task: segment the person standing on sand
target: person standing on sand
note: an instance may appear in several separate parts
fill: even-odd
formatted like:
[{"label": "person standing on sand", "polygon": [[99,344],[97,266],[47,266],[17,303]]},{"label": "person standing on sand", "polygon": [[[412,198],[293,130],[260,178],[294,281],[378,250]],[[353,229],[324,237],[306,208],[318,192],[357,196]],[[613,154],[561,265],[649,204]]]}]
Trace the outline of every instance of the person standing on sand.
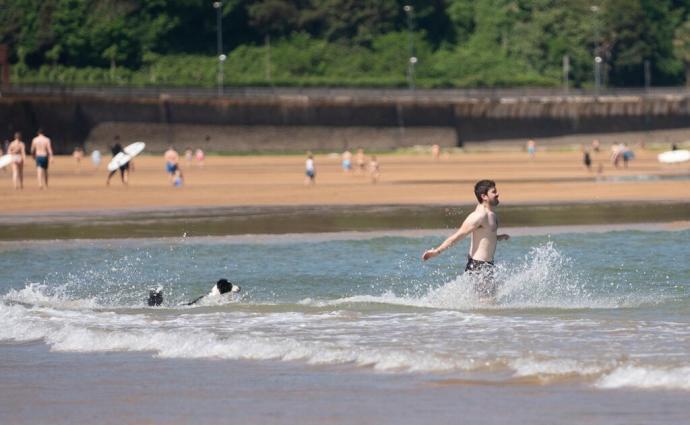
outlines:
[{"label": "person standing on sand", "polygon": [[197,165],[202,167],[204,164],[205,155],[203,150],[199,148],[197,148],[195,152],[195,156],[197,163]]},{"label": "person standing on sand", "polygon": [[475,184],[474,193],[479,203],[473,212],[469,214],[458,230],[437,247],[426,251],[421,258],[425,261],[436,256],[467,236],[471,234],[471,241],[467,264],[464,271],[469,273],[474,277],[474,288],[481,299],[491,300],[495,298],[497,287],[493,276],[494,258],[497,242],[510,239],[508,234],[497,234],[498,226],[498,218],[494,210],[499,205],[499,195],[494,180],[481,180]]},{"label": "person standing on sand", "polygon": [[592,162],[590,153],[588,148],[583,145],[583,162],[587,170],[591,172],[591,168]]},{"label": "person standing on sand", "polygon": [[306,173],[305,181],[305,185],[311,185],[315,184],[315,165],[314,161],[313,156],[310,151],[306,154],[308,155],[305,164],[305,175]]},{"label": "person standing on sand", "polygon": [[534,159],[536,152],[536,143],[534,140],[530,139],[527,143],[526,148],[530,159]]},{"label": "person standing on sand", "polygon": [[597,139],[593,139],[591,143],[591,147],[594,153],[599,153],[600,149],[600,141]]},{"label": "person standing on sand", "polygon": [[84,155],[84,151],[82,147],[78,146],[77,145],[74,149],[73,154],[73,158],[74,158],[77,165],[77,171],[75,172],[80,173],[81,171],[81,160],[83,159]]},{"label": "person standing on sand", "polygon": [[38,184],[40,189],[48,188],[48,168],[49,164],[53,159],[53,153],[50,139],[43,134],[43,130],[39,128],[37,132],[37,136],[32,140],[31,149],[31,153],[34,157],[36,162]]},{"label": "person standing on sand", "polygon": [[369,171],[372,183],[375,184],[378,182],[380,175],[380,170],[379,163],[376,156],[372,156],[369,163]]},{"label": "person standing on sand", "polygon": [[363,148],[358,148],[356,155],[357,169],[358,173],[363,173],[365,170],[366,165],[364,152]]},{"label": "person standing on sand", "polygon": [[352,169],[352,153],[347,149],[343,152],[342,157],[342,166],[343,170],[345,173],[349,173]]},{"label": "person standing on sand", "polygon": [[22,137],[20,132],[15,132],[13,141],[7,146],[7,153],[13,155],[12,160],[12,176],[14,188],[19,190],[23,189],[23,168],[26,157],[26,152],[25,145],[21,138]]},{"label": "person standing on sand", "polygon": [[166,162],[166,171],[169,175],[170,183],[174,185],[175,177],[179,168],[179,156],[178,154],[171,145],[164,153],[164,158]]},{"label": "person standing on sand", "polygon": [[436,161],[438,161],[440,157],[440,154],[441,150],[439,145],[438,144],[434,144],[431,148],[432,158]]}]

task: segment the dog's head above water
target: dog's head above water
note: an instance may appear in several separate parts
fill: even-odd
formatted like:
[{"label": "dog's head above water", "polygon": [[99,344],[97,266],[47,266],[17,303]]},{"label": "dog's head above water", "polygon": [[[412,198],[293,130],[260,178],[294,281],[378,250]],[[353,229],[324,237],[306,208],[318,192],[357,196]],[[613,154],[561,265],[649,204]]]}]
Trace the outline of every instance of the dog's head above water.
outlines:
[{"label": "dog's head above water", "polygon": [[212,293],[216,293],[216,291],[220,294],[225,294],[231,292],[240,292],[241,288],[239,286],[232,283],[225,279],[219,279],[212,291]]}]

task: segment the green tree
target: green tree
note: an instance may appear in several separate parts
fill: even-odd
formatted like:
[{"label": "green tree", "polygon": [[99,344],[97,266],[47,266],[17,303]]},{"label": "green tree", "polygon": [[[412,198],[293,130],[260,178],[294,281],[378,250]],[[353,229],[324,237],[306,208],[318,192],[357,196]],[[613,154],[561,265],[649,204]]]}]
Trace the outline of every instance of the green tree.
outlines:
[{"label": "green tree", "polygon": [[684,66],[685,78],[685,83],[687,87],[690,87],[690,20],[687,20],[676,29],[673,43],[675,56],[680,60],[681,60]]},{"label": "green tree", "polygon": [[610,76],[611,84],[621,86],[642,85],[644,81],[643,64],[646,59],[650,61],[655,82],[662,84],[674,84],[679,82],[682,77],[682,66],[673,55],[673,34],[677,23],[671,8],[671,0],[609,0],[606,4],[604,17],[606,28],[605,34],[606,58],[611,67]]}]

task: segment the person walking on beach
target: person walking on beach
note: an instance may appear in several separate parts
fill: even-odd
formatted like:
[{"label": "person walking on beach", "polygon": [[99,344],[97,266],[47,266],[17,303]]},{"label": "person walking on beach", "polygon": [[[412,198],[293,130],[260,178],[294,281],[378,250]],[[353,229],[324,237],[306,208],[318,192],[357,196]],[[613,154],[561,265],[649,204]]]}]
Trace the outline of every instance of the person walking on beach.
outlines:
[{"label": "person walking on beach", "polygon": [[591,172],[592,161],[589,149],[583,145],[582,147],[583,155],[583,163],[585,166],[587,170]]},{"label": "person walking on beach", "polygon": [[32,140],[31,149],[31,155],[35,158],[37,169],[37,174],[38,184],[40,189],[48,188],[48,167],[53,158],[53,152],[50,139],[43,134],[43,130],[39,128],[37,132],[37,136]]},{"label": "person walking on beach", "polygon": [[[128,185],[128,177],[130,166],[131,161],[129,161],[118,168],[110,172],[107,178],[106,182],[106,186],[109,186],[110,180],[115,173],[119,170],[120,172],[121,180],[124,185]],[[113,158],[118,154],[124,151],[120,143],[116,142],[111,148]],[[120,138],[116,138],[117,141]],[[100,155],[99,157],[99,163],[100,161]]]},{"label": "person walking on beach", "polygon": [[305,185],[311,185],[315,184],[315,165],[314,161],[313,156],[310,151],[306,154],[308,155],[305,164]]},{"label": "person walking on beach", "polygon": [[498,234],[498,218],[494,210],[499,205],[499,195],[494,180],[481,180],[475,184],[474,193],[479,203],[473,212],[469,214],[458,230],[437,247],[426,251],[421,258],[425,261],[436,256],[467,236],[471,234],[471,240],[469,253],[465,271],[474,276],[474,289],[482,300],[493,300],[496,294],[497,287],[492,275],[494,257],[497,242],[510,239],[508,234]]},{"label": "person walking on beach", "polygon": [[19,190],[23,189],[23,168],[26,156],[26,152],[25,145],[21,138],[22,137],[20,132],[15,132],[13,141],[7,146],[7,153],[13,156],[12,159],[12,176],[14,188]]}]

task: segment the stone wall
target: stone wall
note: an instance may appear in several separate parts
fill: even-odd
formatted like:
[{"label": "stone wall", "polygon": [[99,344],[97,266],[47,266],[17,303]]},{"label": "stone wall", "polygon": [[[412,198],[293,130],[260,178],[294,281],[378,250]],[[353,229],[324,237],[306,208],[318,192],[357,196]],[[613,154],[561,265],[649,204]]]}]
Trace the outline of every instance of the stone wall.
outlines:
[{"label": "stone wall", "polygon": [[354,149],[361,147],[371,150],[390,150],[403,147],[438,144],[444,147],[454,147],[456,142],[454,129],[449,127],[410,127],[406,128],[382,127],[272,126],[256,126],[139,123],[106,122],[95,125],[85,142],[86,150],[105,149],[112,144],[116,134],[126,143],[141,140],[147,142],[147,152],[161,152],[171,145],[180,151],[188,147],[195,149],[200,148],[208,152],[269,152],[330,151],[340,152],[346,149]]},{"label": "stone wall", "polygon": [[368,98],[337,96],[330,98],[313,98],[306,96],[242,97],[238,98],[134,97],[67,95],[21,95],[0,96],[0,128],[3,138],[10,138],[13,130],[23,131],[28,141],[40,125],[52,139],[57,152],[68,153],[77,145],[104,148],[118,135],[122,141],[143,140],[149,143],[149,151],[159,151],[172,144],[179,149],[188,146],[204,148],[209,151],[249,152],[323,150],[340,150],[345,148],[388,149],[436,143],[444,147],[503,142],[512,143],[532,138],[548,143],[565,138],[584,140],[614,134],[630,134],[643,139],[660,132],[682,139],[690,127],[690,95],[636,96],[569,96],[491,98],[415,96]]}]

